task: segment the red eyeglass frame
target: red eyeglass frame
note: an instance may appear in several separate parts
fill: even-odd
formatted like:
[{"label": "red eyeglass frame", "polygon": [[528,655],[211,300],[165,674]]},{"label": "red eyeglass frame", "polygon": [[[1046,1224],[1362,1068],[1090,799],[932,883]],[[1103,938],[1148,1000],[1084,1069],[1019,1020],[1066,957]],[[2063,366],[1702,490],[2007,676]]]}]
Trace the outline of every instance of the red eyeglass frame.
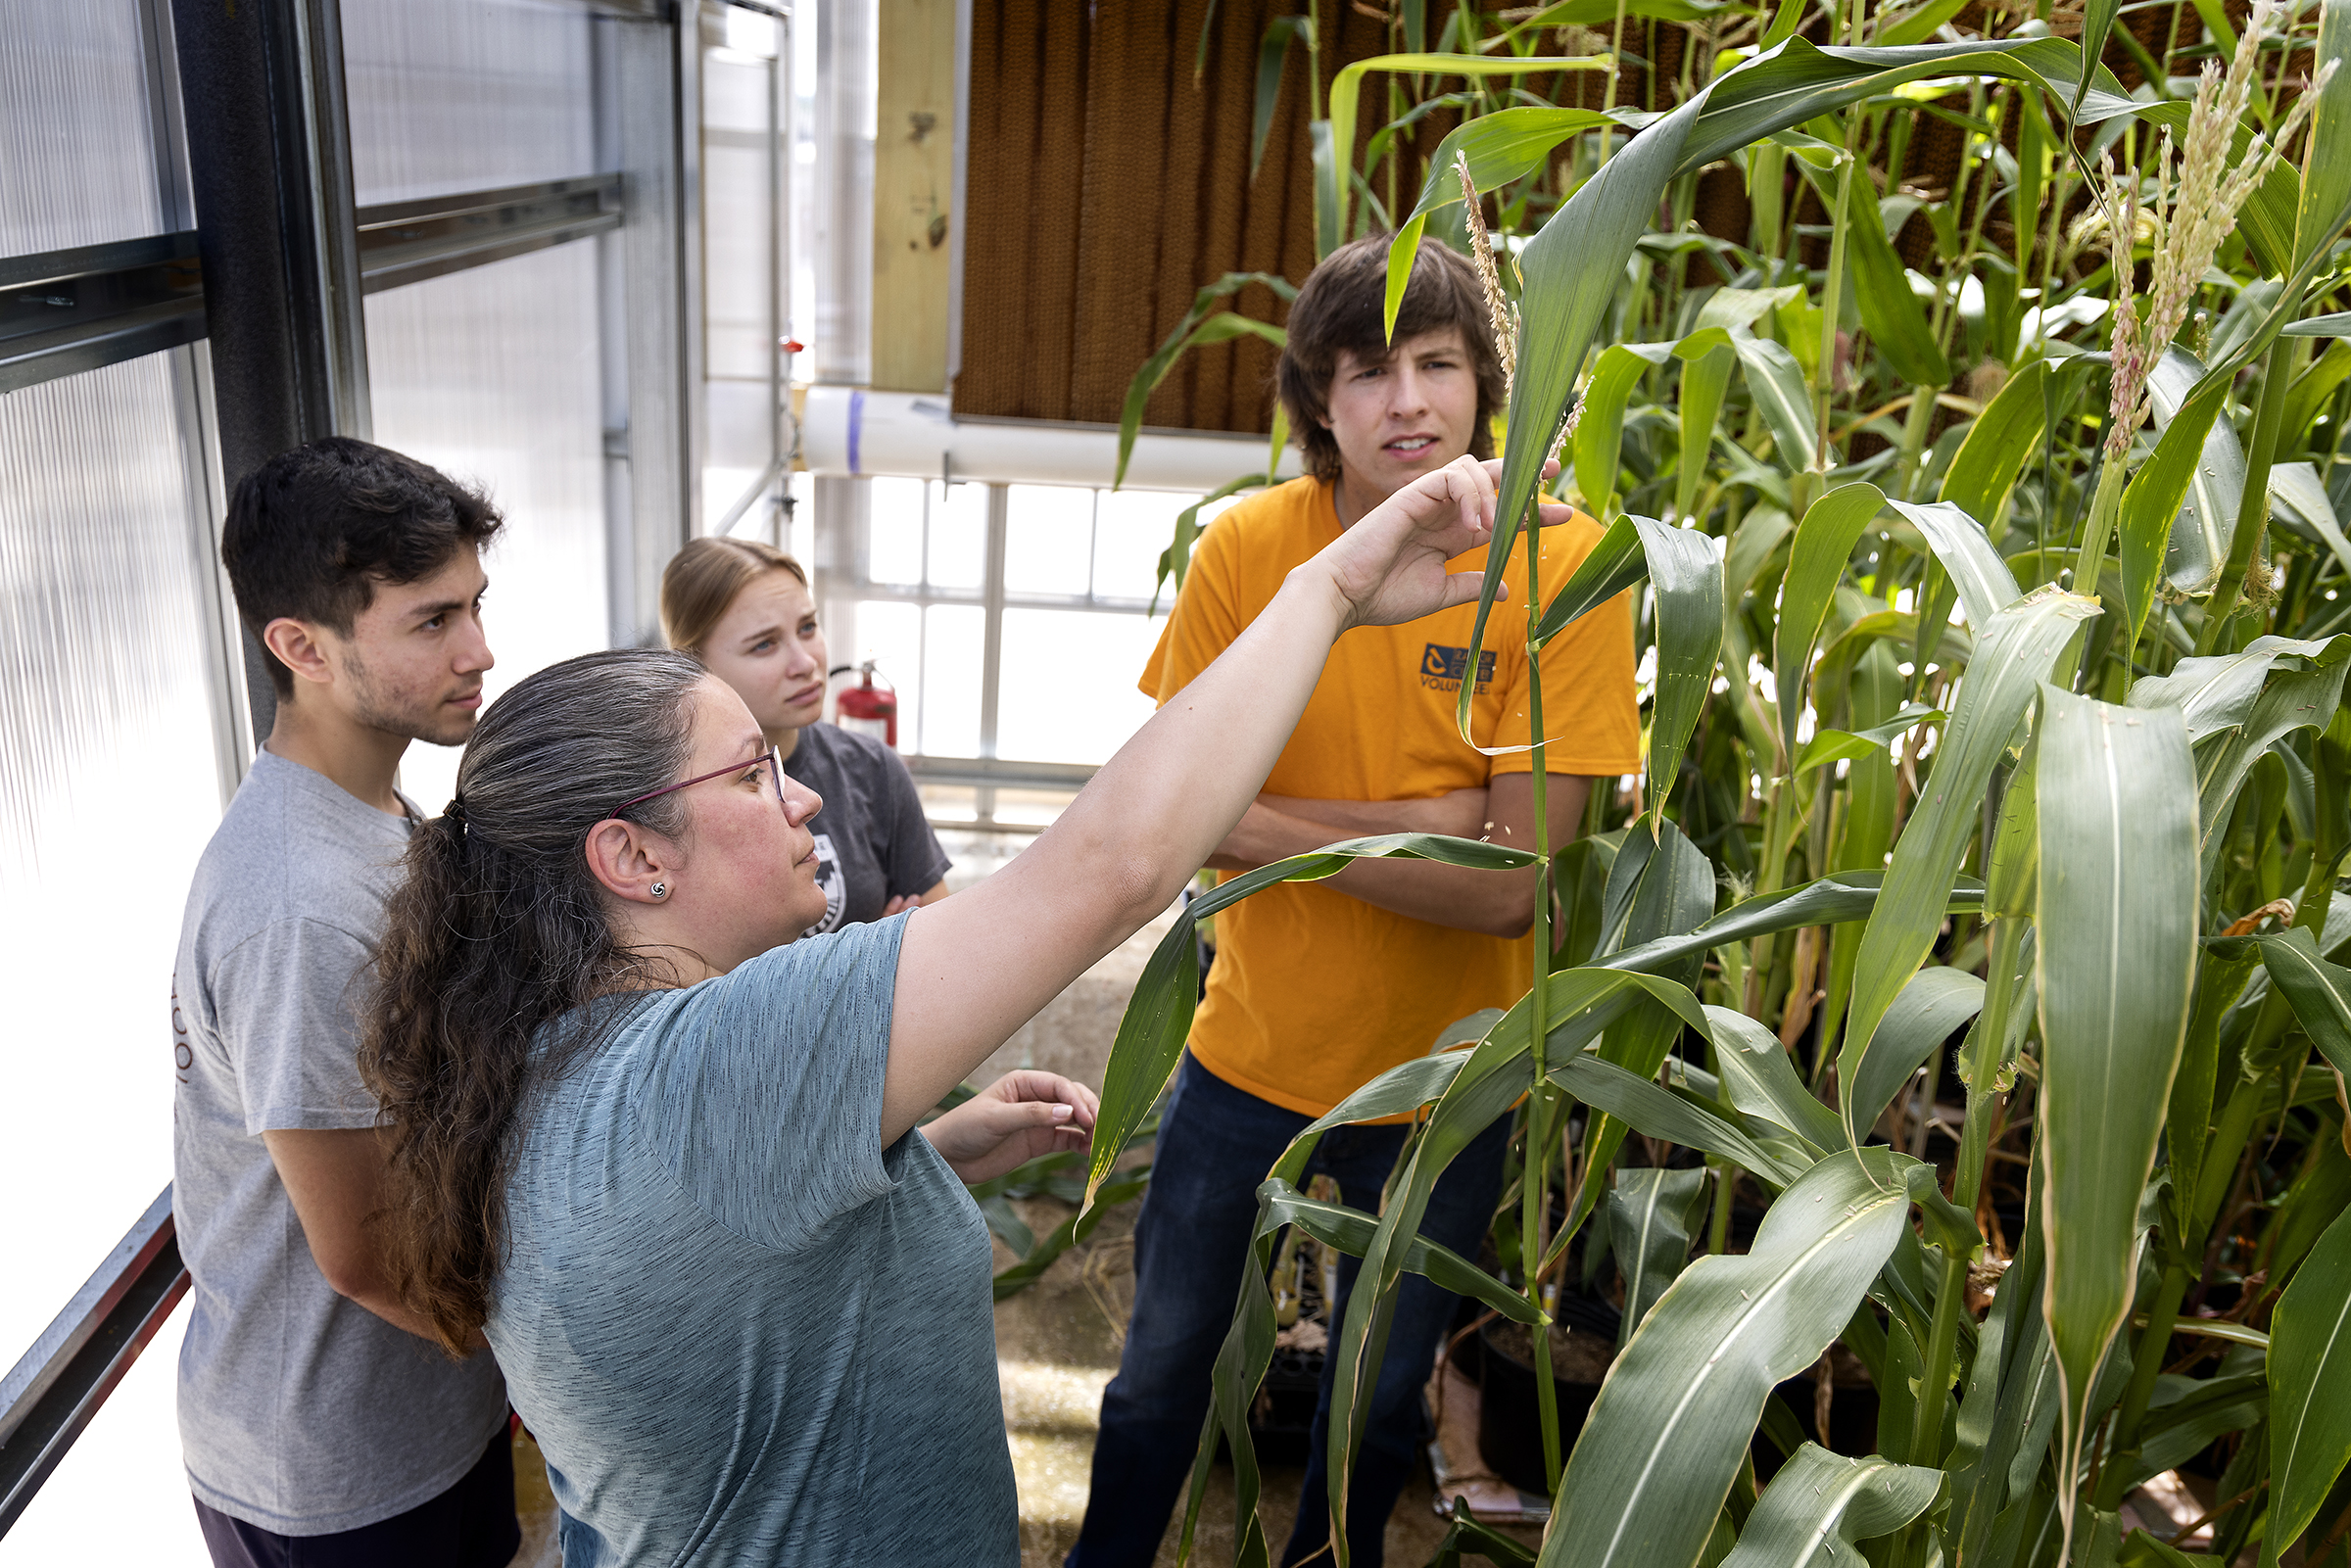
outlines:
[{"label": "red eyeglass frame", "polygon": [[624,812],[638,804],[705,782],[734,774],[764,761],[771,767],[771,778],[780,806],[786,802],[781,785],[781,760],[778,747],[771,745],[761,756],[745,763],[732,764],[724,768],[643,794],[623,803],[607,814],[606,820],[618,819]]}]

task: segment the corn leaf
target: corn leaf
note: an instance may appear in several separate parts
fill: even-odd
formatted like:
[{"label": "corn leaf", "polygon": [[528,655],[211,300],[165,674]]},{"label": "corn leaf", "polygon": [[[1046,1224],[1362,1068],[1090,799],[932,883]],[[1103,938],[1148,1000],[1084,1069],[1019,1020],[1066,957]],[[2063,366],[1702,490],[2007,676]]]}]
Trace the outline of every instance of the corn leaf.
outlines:
[{"label": "corn leaf", "polygon": [[[1338,1369],[1332,1388],[1327,1456],[1332,1519],[1349,1518],[1346,1492],[1365,1434],[1375,1376],[1394,1307],[1403,1245],[1417,1233],[1433,1188],[1445,1169],[1494,1118],[1504,1115],[1532,1084],[1530,1005],[1522,998],[1463,1062],[1395,1176],[1331,1350]],[[1568,1021],[1633,986],[1662,1002],[1692,1027],[1706,1028],[1705,1016],[1682,984],[1629,972],[1590,968],[1566,971],[1550,980],[1550,1005]],[[1271,1173],[1294,1181],[1307,1157],[1295,1143]],[[1238,1494],[1236,1470],[1236,1506],[1244,1516],[1255,1506],[1254,1494]],[[1342,1565],[1348,1560],[1343,1534],[1333,1538],[1333,1553]]]},{"label": "corn leaf", "polygon": [[1330,169],[1318,169],[1318,256],[1326,256],[1345,240],[1350,182],[1338,176],[1353,160],[1364,77],[1373,71],[1482,78],[1542,72],[1607,71],[1607,57],[1536,57],[1414,53],[1377,56],[1350,63],[1338,71],[1330,84],[1328,141],[1340,151]]},{"label": "corn leaf", "polygon": [[1683,751],[1709,693],[1723,636],[1723,573],[1715,540],[1699,530],[1675,528],[1646,517],[1632,518],[1643,544],[1655,603],[1657,662],[1644,807],[1655,823],[1676,780]]},{"label": "corn leaf", "polygon": [[[2049,1276],[2044,1311],[2064,1387],[2062,1476],[2072,1476],[2084,1454],[2091,1392],[2109,1346],[2131,1308],[2136,1278],[2137,1223],[2184,1037],[2195,961],[2198,903],[2191,762],[2185,727],[2174,714],[2105,705],[2044,686],[2037,744],[2040,861],[2037,921],[2042,1047],[2039,1123],[2048,1183],[2041,1211]],[[2069,1487],[2059,1501],[2072,1529],[2073,1495]]]},{"label": "corn leaf", "polygon": [[1707,1173],[1703,1166],[1678,1170],[1650,1167],[1621,1168],[1605,1204],[1611,1250],[1624,1280],[1625,1299],[1618,1336],[1620,1346],[1632,1335],[1656,1300],[1687,1263],[1693,1234],[1706,1195]]},{"label": "corn leaf", "polygon": [[1970,627],[1981,637],[1996,613],[2014,603],[2022,595],[2011,571],[1975,518],[1947,500],[1921,505],[1891,499],[1888,504],[1921,531],[1957,592],[1959,603]]},{"label": "corn leaf", "polygon": [[1828,492],[1807,508],[1793,540],[1773,642],[1775,685],[1784,757],[1795,756],[1797,728],[1803,701],[1804,685],[1821,627],[1862,531],[1884,504],[1884,494],[1869,484],[1848,484]]},{"label": "corn leaf", "polygon": [[2335,1220],[2296,1271],[2275,1310],[2268,1360],[2272,1414],[2270,1466],[2276,1489],[2261,1561],[2266,1568],[2310,1525],[2333,1483],[2351,1457],[2351,1213]]},{"label": "corn leaf", "polygon": [[2310,129],[2296,214],[2292,257],[2296,267],[2327,252],[2341,238],[2345,209],[2351,209],[2351,0],[2322,0],[2315,60],[2340,62],[2333,75],[2321,92]]},{"label": "corn leaf", "polygon": [[2340,704],[2346,669],[2351,669],[2351,634],[2315,641],[2263,637],[2235,655],[2181,659],[2170,677],[2141,679],[2129,693],[2132,708],[2179,708],[2195,751],[2203,874],[2210,878],[2219,860],[2231,805],[2256,760],[2282,736],[2300,728],[2324,728]]},{"label": "corn leaf", "polygon": [[1846,1141],[1857,1146],[1867,1137],[1880,1114],[1949,1034],[1975,1017],[1984,1005],[1985,982],[1974,974],[1946,967],[1928,967],[1909,976],[1861,1051],[1847,1047],[1839,1058],[1840,1103]]},{"label": "corn leaf", "polygon": [[1600,357],[1588,385],[1574,440],[1573,471],[1586,506],[1597,516],[1612,517],[1625,403],[1642,374],[1651,366],[1662,364],[1670,357],[1672,346],[1664,343],[1610,346]]},{"label": "corn leaf", "polygon": [[1690,1265],[1662,1297],[1607,1374],[1566,1466],[1540,1560],[1548,1568],[1657,1568],[1693,1562],[1705,1544],[1773,1386],[1817,1361],[1895,1249],[1907,1213],[1903,1157],[1873,1149],[1833,1154],[1804,1172],[1769,1210],[1748,1255],[1711,1255]]},{"label": "corn leaf", "polygon": [[1131,378],[1122,409],[1118,453],[1112,489],[1118,489],[1123,480],[1150,395],[1169,374],[1177,358],[1197,341],[1222,341],[1250,330],[1277,344],[1287,341],[1280,329],[1257,323],[1224,331],[1223,338],[1198,339],[1197,334],[1221,301],[1255,283],[1266,287],[1286,303],[1295,299],[1297,287],[1276,274],[1261,272],[1231,272],[1198,291],[1185,315]]},{"label": "corn leaf", "polygon": [[1254,102],[1251,139],[1250,179],[1257,176],[1271,127],[1289,48],[1294,40],[1303,37],[1311,46],[1314,39],[1314,21],[1311,16],[1295,15],[1272,18],[1268,24],[1261,40]]},{"label": "corn leaf", "polygon": [[2040,683],[2079,623],[2094,611],[2088,600],[2048,590],[1991,616],[1962,688],[1954,715],[1940,744],[1927,791],[1905,825],[1886,876],[1885,891],[1862,935],[1839,1069],[1841,1082],[1849,1083],[1886,1012],[1924,959],[1943,919],[1943,908],[1968,843],[1973,836],[1992,769],[2016,738]]},{"label": "corn leaf", "polygon": [[1888,236],[1875,187],[1866,172],[1857,172],[1847,187],[1847,260],[1853,270],[1854,296],[1866,329],[1897,375],[1913,384],[1916,395],[1929,396],[1950,383],[1952,371],[1937,341],[1925,311]]},{"label": "corn leaf", "polygon": [[2306,1033],[2336,1071],[2351,1072],[2351,971],[2320,957],[2314,936],[2307,927],[2293,927],[2281,933],[2256,938],[2270,979],[2286,1001]]},{"label": "corn leaf", "polygon": [[1900,709],[1891,721],[1856,733],[1831,729],[1817,732],[1798,756],[1793,772],[1798,778],[1815,769],[1886,751],[1894,739],[1920,725],[1943,722],[1948,718],[1943,711],[1912,703]]},{"label": "corn leaf", "polygon": [[1735,356],[1728,333],[1716,328],[1694,333],[1675,346],[1674,356],[1684,362],[1679,389],[1680,447],[1676,471],[1676,515],[1685,518],[1693,516]]},{"label": "corn leaf", "polygon": [[2046,359],[2037,359],[2016,371],[1971,424],[1941,484],[1940,499],[1973,518],[1984,519],[1988,528],[1997,526],[2022,472],[2039,445],[2046,428],[2043,393],[2050,369]]},{"label": "corn leaf", "polygon": [[[2175,588],[2189,594],[2209,592],[2226,565],[2246,474],[2245,452],[2231,424],[2216,418],[2205,437],[2170,536],[2163,571]],[[2206,372],[2203,363],[2176,345],[2149,370],[2148,383],[2153,422],[2159,432],[2168,428]],[[2143,625],[2142,595],[2152,594],[2153,562],[2126,552],[2124,582],[2135,624]]]},{"label": "corn leaf", "polygon": [[1544,169],[1559,143],[1596,125],[1617,123],[1612,116],[1597,111],[1517,105],[1468,119],[1445,137],[1427,163],[1427,175],[1416,203],[1399,226],[1389,248],[1385,290],[1383,335],[1391,340],[1415,255],[1430,214],[1463,199],[1457,160],[1466,157],[1473,185],[1483,194]]},{"label": "corn leaf", "polygon": [[2304,461],[2274,464],[2269,479],[2273,520],[2326,545],[2338,563],[2351,574],[2351,541],[2344,534],[2315,463]]},{"label": "corn leaf", "polygon": [[[1595,961],[1596,966],[1655,974],[1713,947],[1808,926],[1859,921],[1873,914],[1883,894],[1887,873],[1866,871],[1838,872],[1798,887],[1746,900],[1684,935],[1658,938]],[[1976,879],[1955,876],[1950,886],[1936,891],[1936,926],[1949,914],[1976,913],[1982,909],[1983,886]]]},{"label": "corn leaf", "polygon": [[1751,398],[1773,438],[1779,466],[1791,474],[1806,471],[1815,465],[1819,433],[1802,366],[1790,350],[1772,340],[1744,335],[1732,340]]},{"label": "corn leaf", "polygon": [[1545,641],[1559,630],[1646,578],[1648,566],[1640,532],[1631,520],[1619,512],[1540,618],[1533,641]]},{"label": "corn leaf", "polygon": [[1898,1530],[1933,1505],[1943,1482],[1939,1470],[1895,1463],[1881,1457],[1847,1458],[1806,1442],[1765,1489],[1723,1568],[1843,1568],[1863,1561],[1856,1543]]},{"label": "corn leaf", "polygon": [[[1703,1151],[1727,1160],[1775,1186],[1793,1182],[1806,1166],[1784,1161],[1721,1117],[1594,1052],[1565,1052],[1547,1076],[1585,1103],[1607,1112],[1612,1118],[1649,1137]],[[1703,1031],[1712,1025],[1703,1015],[1693,1025]],[[1605,1168],[1605,1157],[1595,1152],[1594,1164]]]},{"label": "corn leaf", "polygon": [[1846,1141],[1838,1116],[1814,1097],[1798,1074],[1785,1047],[1766,1027],[1741,1013],[1708,1005],[1720,1080],[1732,1105],[1742,1114],[1777,1124],[1803,1143],[1816,1158],[1842,1146]]},{"label": "corn leaf", "polygon": [[[1471,658],[1481,646],[1497,584],[1572,395],[1595,330],[1614,298],[1625,260],[1645,233],[1668,181],[1770,135],[1860,99],[1929,75],[1977,72],[2070,92],[2082,72],[2078,47],[2060,39],[1826,50],[1793,38],[1716,78],[1682,106],[1647,125],[1554,214],[1521,254],[1522,290],[1518,370],[1509,405],[1510,441],[1500,487],[1496,528],[1471,637]],[[2104,69],[2092,67],[2092,89],[2083,103],[2085,120],[2135,112],[2136,107]],[[1457,723],[1467,736],[1470,690],[1460,696]]]}]

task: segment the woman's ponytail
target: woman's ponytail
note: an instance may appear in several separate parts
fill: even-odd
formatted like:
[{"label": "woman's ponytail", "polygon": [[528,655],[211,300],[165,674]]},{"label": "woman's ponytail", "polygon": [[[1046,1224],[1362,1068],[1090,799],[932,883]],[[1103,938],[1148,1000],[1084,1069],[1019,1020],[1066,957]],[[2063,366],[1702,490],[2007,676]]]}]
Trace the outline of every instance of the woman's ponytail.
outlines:
[{"label": "woman's ponytail", "polygon": [[[600,995],[652,984],[637,955],[617,944],[582,849],[587,832],[619,802],[657,788],[681,773],[691,741],[691,694],[705,677],[695,661],[676,653],[619,650],[565,661],[530,677],[491,706],[467,746],[451,808],[416,830],[408,848],[405,881],[389,903],[359,1063],[394,1142],[379,1231],[391,1279],[404,1304],[431,1321],[453,1356],[476,1345],[504,1247],[504,1195],[517,1120],[533,1085],[594,1043],[586,1005]],[[673,795],[633,807],[630,816],[660,832],[679,832],[683,810]]]}]

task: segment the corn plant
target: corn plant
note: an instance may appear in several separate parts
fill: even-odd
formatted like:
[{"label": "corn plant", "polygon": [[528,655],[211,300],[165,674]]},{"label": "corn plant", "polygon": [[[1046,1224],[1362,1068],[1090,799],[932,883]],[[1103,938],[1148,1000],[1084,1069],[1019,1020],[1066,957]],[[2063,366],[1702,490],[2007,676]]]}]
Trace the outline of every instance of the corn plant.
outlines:
[{"label": "corn plant", "polygon": [[[1605,529],[1559,596],[1526,603],[1533,645],[1619,593],[1640,594],[1647,763],[1637,787],[1597,794],[1584,839],[1532,852],[1416,834],[1357,840],[1234,878],[1191,905],[1139,982],[1107,1069],[1089,1202],[1176,1069],[1197,988],[1190,922],[1274,881],[1321,877],[1366,854],[1542,869],[1535,986],[1511,1008],[1467,1020],[1311,1125],[1269,1173],[1185,1516],[1186,1548],[1221,1439],[1235,1464],[1237,1562],[1267,1561],[1246,1415],[1276,1332],[1266,1268],[1286,1226],[1364,1259],[1333,1343],[1332,1518],[1344,1496],[1401,1275],[1416,1271],[1533,1330],[1552,1502],[1544,1565],[2168,1563],[2351,1555],[2351,900],[2335,896],[2351,837],[2351,491],[2350,0],[2231,19],[2220,7],[2162,7],[2154,50],[2115,0],[2087,0],[2076,38],[2019,12],[1960,33],[1960,6],[1569,0],[1497,16],[1458,7],[1430,50],[1421,6],[1396,12],[1400,51],[1315,78],[1319,234],[1393,228],[1390,321],[1416,245],[1503,233],[1492,275],[1514,367],[1479,640],[1506,571],[1533,571],[1519,527],[1562,440],[1561,492]],[[1559,1432],[1542,1332],[1612,1209],[1674,1215],[1663,1245],[1617,1258],[1627,1332],[1579,1434]],[[1482,1127],[1513,1115],[1523,1138],[1486,1258],[1456,1257],[1416,1233],[1432,1184]],[[1416,1125],[1376,1212],[1308,1197],[1295,1184],[1323,1129],[1410,1112]],[[1840,1346],[1865,1367],[1880,1405],[1871,1452],[1829,1452],[1782,1389]],[[2206,1476],[2207,1517],[2157,1535],[2120,1528],[2133,1489],[2183,1465]],[[1662,25],[1685,28],[1682,75],[1650,110],[1616,105],[1619,56]],[[1728,165],[1748,187],[1749,233],[1706,236],[1688,221],[1703,171]],[[1930,123],[1960,132],[1958,171],[1937,188],[1905,180],[1907,150]],[[1530,102],[1529,79],[1605,71],[1603,109]],[[1422,167],[1404,167],[1400,133],[1438,102],[1462,119]],[[1459,1515],[1445,1557],[1538,1558]],[[1352,169],[1362,93],[1377,76],[1391,113]],[[1896,240],[1923,222],[1932,251],[1905,266]],[[2100,64],[2111,44],[2138,65],[2134,90]],[[1212,317],[1209,292],[1152,372]],[[1539,52],[1576,28],[1607,53]]]}]

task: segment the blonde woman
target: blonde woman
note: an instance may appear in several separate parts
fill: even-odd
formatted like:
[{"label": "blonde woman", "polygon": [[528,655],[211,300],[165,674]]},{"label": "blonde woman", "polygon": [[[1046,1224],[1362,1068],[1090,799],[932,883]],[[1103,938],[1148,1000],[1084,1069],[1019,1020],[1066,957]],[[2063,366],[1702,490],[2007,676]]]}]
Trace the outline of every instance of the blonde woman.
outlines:
[{"label": "blonde woman", "polygon": [[826,911],[809,934],[879,920],[944,897],[949,860],[928,825],[918,791],[902,760],[883,741],[822,721],[829,656],[803,568],[790,554],[758,541],[704,537],[692,542],[671,560],[663,575],[660,607],[665,640],[671,647],[689,654],[742,696],[790,776],[821,796],[822,806],[811,822]]}]

